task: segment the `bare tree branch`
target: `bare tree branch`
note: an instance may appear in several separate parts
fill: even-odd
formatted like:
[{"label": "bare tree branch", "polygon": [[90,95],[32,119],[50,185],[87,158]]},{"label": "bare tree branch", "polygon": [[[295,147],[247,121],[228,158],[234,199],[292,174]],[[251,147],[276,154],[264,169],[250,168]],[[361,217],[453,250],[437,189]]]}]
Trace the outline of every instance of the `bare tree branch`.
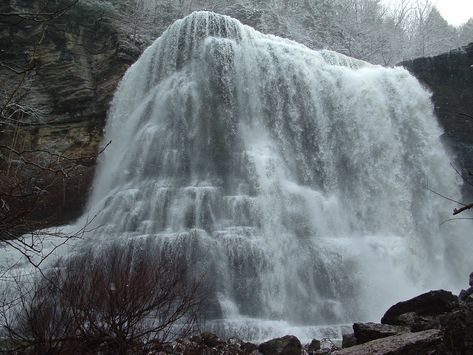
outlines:
[{"label": "bare tree branch", "polygon": [[473,203],[467,205],[465,205],[462,207],[457,209],[456,207],[453,211],[453,215],[456,215],[466,210],[473,208]]}]

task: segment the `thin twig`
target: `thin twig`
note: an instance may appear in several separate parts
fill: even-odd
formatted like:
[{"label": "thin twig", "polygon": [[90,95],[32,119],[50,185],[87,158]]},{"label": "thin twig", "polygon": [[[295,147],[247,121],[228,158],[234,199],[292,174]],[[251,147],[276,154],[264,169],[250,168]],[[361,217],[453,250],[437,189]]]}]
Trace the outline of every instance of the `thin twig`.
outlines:
[{"label": "thin twig", "polygon": [[461,218],[451,218],[446,220],[441,223],[440,222],[440,226],[448,222],[458,220],[473,220],[473,218],[469,218],[465,217],[467,218],[459,217]]},{"label": "thin twig", "polygon": [[470,115],[465,113],[458,113],[458,115],[463,116],[468,118],[473,119],[473,116]]},{"label": "thin twig", "polygon": [[467,205],[463,203],[448,197],[437,192],[431,189],[427,186],[425,186],[425,188],[436,195],[437,195],[445,199],[458,204],[464,206],[466,206]]},{"label": "thin twig", "polygon": [[454,170],[462,179],[462,180],[471,186],[473,186],[473,183],[468,179],[456,168],[452,162],[450,164],[451,166]]}]

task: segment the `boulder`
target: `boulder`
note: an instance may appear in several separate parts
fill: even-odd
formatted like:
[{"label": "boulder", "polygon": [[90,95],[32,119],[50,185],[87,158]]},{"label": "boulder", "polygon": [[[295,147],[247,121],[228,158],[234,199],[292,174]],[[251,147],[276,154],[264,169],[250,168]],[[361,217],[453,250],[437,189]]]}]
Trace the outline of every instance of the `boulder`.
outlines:
[{"label": "boulder", "polygon": [[258,350],[261,354],[266,355],[275,355],[279,354],[290,355],[300,355],[302,352],[302,347],[300,342],[298,338],[292,335],[288,335],[283,337],[273,339],[259,345]]},{"label": "boulder", "polygon": [[310,355],[311,354],[321,349],[321,342],[319,340],[315,339],[313,339],[309,345],[307,347],[307,351]]},{"label": "boulder", "polygon": [[447,291],[443,290],[438,290],[425,293],[406,301],[400,302],[388,309],[381,320],[382,324],[409,326],[412,331],[418,331],[440,327],[439,317],[458,308],[459,304],[458,297]]},{"label": "boulder", "polygon": [[354,333],[348,333],[342,335],[342,348],[346,348],[354,346],[358,344],[357,342],[357,338],[356,338]]},{"label": "boulder", "polygon": [[458,297],[460,301],[466,302],[470,302],[473,301],[473,287],[469,287],[466,291],[462,289]]},{"label": "boulder", "polygon": [[200,334],[201,335],[191,337],[191,341],[198,344],[207,346],[207,347],[211,348],[215,347],[224,343],[223,341],[218,338],[218,336],[212,333],[208,332],[204,332]]},{"label": "boulder", "polygon": [[250,354],[257,351],[258,350],[258,346],[252,343],[248,342],[243,342],[240,347],[242,351],[246,354]]},{"label": "boulder", "polygon": [[366,343],[335,351],[330,354],[335,355],[365,355],[369,354],[386,355],[399,355],[440,354],[445,355],[450,353],[444,347],[441,331],[436,329],[432,329],[413,333],[405,333],[371,341]]},{"label": "boulder", "polygon": [[409,327],[383,324],[373,323],[354,323],[353,328],[355,337],[358,344],[362,344],[373,340],[404,333],[409,332]]},{"label": "boulder", "polygon": [[473,271],[471,274],[470,272],[469,279],[469,286],[472,287],[473,287]]},{"label": "boulder", "polygon": [[441,317],[440,321],[442,329],[444,333],[445,343],[449,348],[450,351],[455,354],[473,354],[473,303],[462,303],[458,309]]}]

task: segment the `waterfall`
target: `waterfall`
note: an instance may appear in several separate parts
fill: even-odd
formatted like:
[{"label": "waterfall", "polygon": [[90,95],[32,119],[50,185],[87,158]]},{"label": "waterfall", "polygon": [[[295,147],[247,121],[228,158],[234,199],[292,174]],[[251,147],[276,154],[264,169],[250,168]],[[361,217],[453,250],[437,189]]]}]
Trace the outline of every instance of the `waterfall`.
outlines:
[{"label": "waterfall", "polygon": [[204,273],[212,291],[207,317],[226,324],[228,329],[239,326],[237,320],[253,320],[254,325],[272,321],[302,327],[345,323],[356,320],[376,320],[391,303],[431,287],[458,287],[471,269],[472,256],[464,223],[439,224],[447,218],[452,206],[425,187],[461,199],[459,183],[440,138],[442,133],[434,116],[429,94],[405,69],[375,66],[327,50],[315,51],[292,41],[260,33],[230,17],[208,12],[196,12],[170,26],[127,71],[114,97],[105,132],[104,142],[113,142],[101,155],[89,205],[89,215],[98,214],[87,242],[95,246],[111,240],[144,241],[156,258],[172,252],[195,274]]}]

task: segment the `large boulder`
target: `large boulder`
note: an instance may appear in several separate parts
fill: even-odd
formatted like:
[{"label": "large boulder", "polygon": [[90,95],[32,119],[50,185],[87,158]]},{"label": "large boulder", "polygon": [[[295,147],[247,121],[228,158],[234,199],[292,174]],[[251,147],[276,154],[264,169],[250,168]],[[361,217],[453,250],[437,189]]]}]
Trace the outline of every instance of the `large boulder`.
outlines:
[{"label": "large boulder", "polygon": [[468,289],[464,290],[462,289],[458,297],[459,297],[459,300],[463,302],[473,302],[473,287],[469,287]]},{"label": "large boulder", "polygon": [[309,354],[311,354],[321,349],[321,341],[320,341],[316,339],[312,339],[311,343],[307,346],[307,349],[306,349]]},{"label": "large boulder", "polygon": [[381,324],[409,326],[412,331],[418,331],[436,328],[440,328],[440,316],[453,311],[459,307],[459,298],[448,291],[442,290],[437,290],[425,293],[406,301],[400,302],[390,308],[381,319]]},{"label": "large boulder", "polygon": [[356,339],[358,344],[362,344],[373,340],[387,337],[404,333],[409,332],[409,327],[383,324],[373,323],[354,323],[353,328]]},{"label": "large boulder", "polygon": [[445,343],[454,354],[473,354],[473,303],[462,303],[458,309],[441,317],[440,321],[442,329],[444,333]]},{"label": "large boulder", "polygon": [[264,355],[276,355],[280,354],[289,355],[300,355],[302,351],[302,347],[300,342],[298,338],[292,335],[288,335],[283,337],[273,339],[261,344],[258,348],[259,352]]},{"label": "large boulder", "polygon": [[413,333],[406,333],[375,340],[369,342],[344,349],[332,352],[331,355],[365,355],[369,354],[386,355],[408,355],[431,354],[444,355],[449,354],[444,345],[441,331],[436,329],[429,330]]},{"label": "large boulder", "polygon": [[342,348],[346,348],[358,345],[357,338],[356,338],[354,333],[348,333],[342,335]]}]

